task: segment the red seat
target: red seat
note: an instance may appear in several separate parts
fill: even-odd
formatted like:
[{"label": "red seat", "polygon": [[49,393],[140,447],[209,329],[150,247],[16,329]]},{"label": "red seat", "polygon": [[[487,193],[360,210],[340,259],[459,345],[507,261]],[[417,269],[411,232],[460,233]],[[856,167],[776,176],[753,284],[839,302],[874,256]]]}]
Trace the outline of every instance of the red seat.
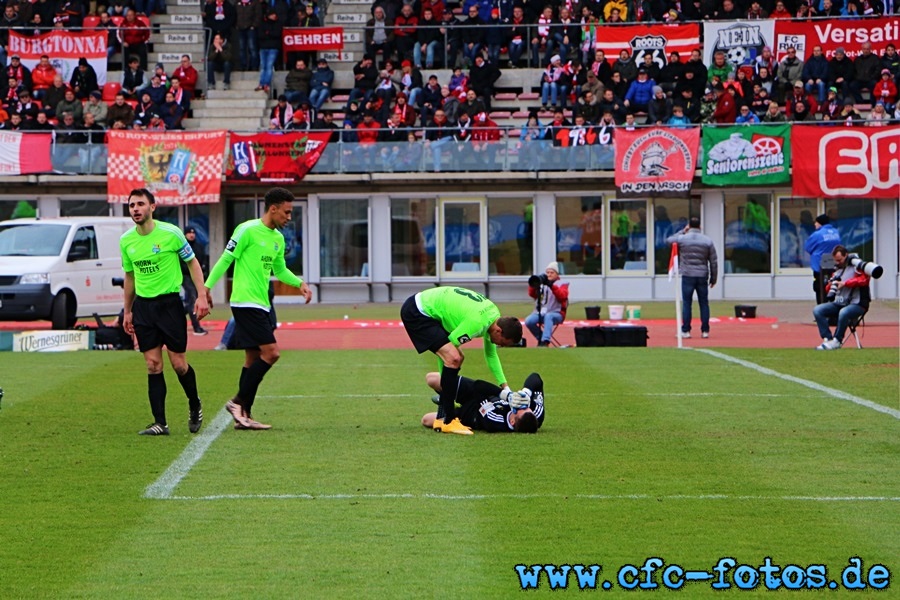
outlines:
[{"label": "red seat", "polygon": [[136,18],[139,22],[143,23],[147,28],[151,28],[151,23],[150,18],[144,15],[138,15]]},{"label": "red seat", "polygon": [[100,22],[100,17],[96,16],[85,16],[83,20],[83,29],[96,29]]},{"label": "red seat", "polygon": [[121,83],[115,82],[108,82],[103,85],[102,91],[102,101],[109,103],[114,101],[117,94],[121,90],[122,86]]},{"label": "red seat", "polygon": [[125,20],[123,16],[119,16],[117,15],[115,16],[111,16],[110,19],[116,27],[120,27],[124,21]]}]

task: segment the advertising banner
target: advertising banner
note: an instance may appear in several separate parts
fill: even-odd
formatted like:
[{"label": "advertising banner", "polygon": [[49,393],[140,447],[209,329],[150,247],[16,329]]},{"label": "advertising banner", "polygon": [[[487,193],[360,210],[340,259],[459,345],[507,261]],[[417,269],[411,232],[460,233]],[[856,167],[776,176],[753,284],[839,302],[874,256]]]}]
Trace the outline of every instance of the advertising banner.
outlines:
[{"label": "advertising banner", "polygon": [[704,64],[709,65],[713,64],[713,57],[716,51],[724,51],[727,61],[739,67],[752,64],[766,46],[772,47],[775,39],[775,20],[771,19],[764,20],[734,21],[704,21],[703,26],[704,43],[703,52],[703,58]]},{"label": "advertising banner", "polygon": [[803,21],[783,19],[776,20],[775,28],[776,44],[772,49],[779,61],[785,56],[787,48],[791,46],[796,47],[798,56],[805,60],[812,54],[812,48],[817,45],[822,46],[825,57],[831,59],[836,48],[843,47],[847,57],[852,60],[861,53],[861,43],[871,42],[876,53],[881,55],[886,45],[891,42],[896,46],[900,45],[900,15],[891,17],[877,17],[862,19],[827,19]]},{"label": "advertising banner", "polygon": [[630,48],[636,64],[641,64],[645,53],[652,53],[654,60],[661,69],[668,63],[668,54],[676,50],[682,56],[682,62],[686,61],[692,50],[699,48],[700,24],[689,24],[669,25],[663,24],[618,26],[606,25],[598,28],[595,49],[603,49],[609,62],[614,62],[623,48]]},{"label": "advertising banner", "polygon": [[0,131],[0,175],[17,175],[52,171],[51,156],[51,134],[25,133],[17,131]]},{"label": "advertising banner", "polygon": [[157,204],[168,205],[219,203],[226,136],[226,131],[187,132],[183,131],[150,132],[109,130],[108,136],[109,157],[108,162],[108,202],[127,203],[130,191],[136,188],[146,188],[154,194]]},{"label": "advertising banner", "polygon": [[790,179],[790,124],[785,124],[748,126],[742,125],[724,127],[704,126],[702,133],[703,154],[702,175],[703,183],[716,186],[731,185],[771,185],[787,183]]},{"label": "advertising banner", "polygon": [[290,183],[300,181],[313,168],[324,151],[332,131],[322,131],[275,133],[264,133],[247,136],[232,133],[230,137],[229,152],[226,168],[226,180],[256,183]]},{"label": "advertising banner", "polygon": [[327,27],[307,28],[285,27],[282,32],[282,50],[285,58],[290,52],[315,52],[325,50],[342,50],[344,46],[344,27]]},{"label": "advertising banner", "polygon": [[101,87],[107,82],[107,31],[75,32],[56,30],[38,36],[25,36],[12,29],[9,32],[8,56],[19,55],[22,64],[32,70],[40,61],[41,55],[47,55],[58,74],[62,76],[64,82],[68,83],[73,73],[77,69],[79,58],[84,57],[96,72],[98,83]]},{"label": "advertising banner", "polygon": [[655,196],[684,197],[689,196],[694,176],[700,137],[700,128],[670,128],[655,127],[632,130],[620,129],[616,130],[616,175],[615,179],[618,197],[650,197]]},{"label": "advertising banner", "polygon": [[89,350],[90,330],[72,330],[66,331],[52,330],[21,331],[13,334],[13,352],[58,352],[82,350]]},{"label": "advertising banner", "polygon": [[868,128],[864,127],[826,127],[814,125],[795,125],[792,129],[791,140],[793,147],[804,150],[793,154],[793,195],[797,197],[831,197],[884,198],[897,199],[900,195],[900,126]]}]

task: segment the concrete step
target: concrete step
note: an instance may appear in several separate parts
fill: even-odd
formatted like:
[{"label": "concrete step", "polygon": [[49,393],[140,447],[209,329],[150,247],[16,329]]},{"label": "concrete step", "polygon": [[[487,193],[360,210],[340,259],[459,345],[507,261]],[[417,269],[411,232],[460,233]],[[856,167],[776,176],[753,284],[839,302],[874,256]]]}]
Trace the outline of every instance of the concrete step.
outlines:
[{"label": "concrete step", "polygon": [[239,114],[243,115],[246,111],[261,110],[265,109],[269,101],[262,97],[249,99],[229,97],[223,98],[218,96],[226,92],[218,91],[213,91],[214,97],[201,100],[192,101],[191,105],[195,112],[197,109],[222,111],[229,111],[233,114]]},{"label": "concrete step", "polygon": [[229,130],[241,132],[253,132],[263,129],[267,129],[266,120],[260,117],[243,117],[241,118],[221,118],[185,119],[183,123],[185,129],[196,130],[202,129],[205,130]]},{"label": "concrete step", "polygon": [[192,102],[192,118],[199,119],[207,119],[230,118],[230,115],[241,116],[237,118],[263,117],[269,113],[264,104],[256,107],[247,107],[239,109],[225,107],[199,108],[195,108]]},{"label": "concrete step", "polygon": [[218,89],[211,89],[207,90],[207,98],[210,100],[246,100],[260,102],[264,103],[268,97],[263,91],[254,92],[252,88],[249,89],[249,94],[247,89],[235,88],[237,84],[246,85],[246,82],[235,82],[233,79],[229,90],[223,90],[223,85],[221,73],[217,73],[216,76]]}]

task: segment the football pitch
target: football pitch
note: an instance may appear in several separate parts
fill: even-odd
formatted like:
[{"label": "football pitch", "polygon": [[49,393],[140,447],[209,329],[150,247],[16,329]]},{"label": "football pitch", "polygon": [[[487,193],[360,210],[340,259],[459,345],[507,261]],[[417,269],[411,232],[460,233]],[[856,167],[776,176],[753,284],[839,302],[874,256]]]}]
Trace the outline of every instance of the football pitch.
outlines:
[{"label": "football pitch", "polygon": [[[497,598],[598,593],[619,598],[628,587],[665,593],[679,584],[685,597],[716,597],[715,583],[727,582],[730,593],[761,595],[778,579],[780,589],[811,588],[845,598],[847,586],[898,587],[900,570],[900,389],[897,349],[827,352],[804,350],[682,350],[658,348],[501,349],[504,368],[514,389],[534,370],[545,378],[546,420],[538,435],[442,435],[423,429],[419,418],[434,408],[423,375],[437,366],[434,357],[409,350],[286,351],[261,386],[253,417],[275,425],[271,432],[235,431],[221,407],[235,391],[242,353],[194,352],[187,355],[197,374],[206,420],[199,435],[187,432],[187,401],[167,364],[169,438],[135,435],[150,421],[144,362],[137,352],[1,355],[0,385],[5,391],[0,418],[0,598]],[[468,348],[463,375],[490,379],[479,349]]]}]

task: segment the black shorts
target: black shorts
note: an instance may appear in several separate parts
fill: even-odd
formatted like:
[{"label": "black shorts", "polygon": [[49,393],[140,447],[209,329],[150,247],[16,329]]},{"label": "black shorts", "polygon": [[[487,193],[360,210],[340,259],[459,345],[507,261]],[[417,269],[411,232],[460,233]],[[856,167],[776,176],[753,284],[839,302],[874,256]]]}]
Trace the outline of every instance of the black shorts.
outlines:
[{"label": "black shorts", "polygon": [[235,348],[242,349],[253,349],[262,346],[276,343],[274,332],[276,325],[272,312],[258,308],[242,307],[231,307],[235,322],[235,330],[232,343]]},{"label": "black shorts", "polygon": [[424,315],[419,310],[415,301],[415,297],[411,296],[403,304],[400,314],[407,333],[419,354],[429,351],[436,353],[442,347],[450,342],[449,334],[438,320]]},{"label": "black shorts", "polygon": [[185,353],[187,345],[187,328],[182,301],[178,293],[172,293],[150,298],[135,297],[132,307],[132,320],[140,351],[145,352],[164,345],[170,351],[177,353]]}]

